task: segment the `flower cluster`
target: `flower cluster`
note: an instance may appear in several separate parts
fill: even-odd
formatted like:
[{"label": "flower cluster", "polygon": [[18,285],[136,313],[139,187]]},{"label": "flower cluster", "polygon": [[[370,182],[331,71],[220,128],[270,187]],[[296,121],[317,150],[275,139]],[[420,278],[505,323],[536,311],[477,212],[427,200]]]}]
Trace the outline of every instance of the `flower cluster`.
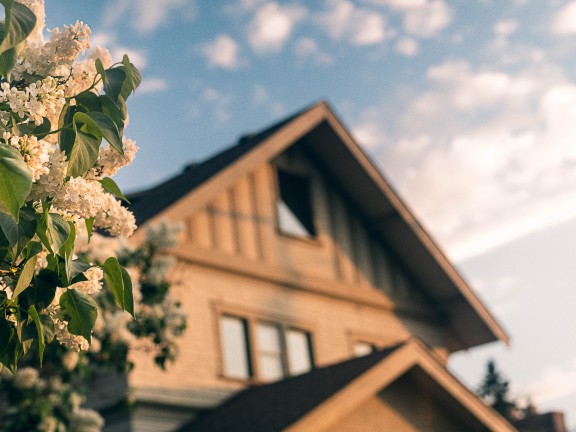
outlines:
[{"label": "flower cluster", "polygon": [[91,31],[89,27],[81,22],[77,21],[74,25],[65,26],[51,30],[51,37],[49,41],[43,44],[39,43],[29,44],[23,51],[20,59],[17,65],[14,69],[14,74],[17,79],[24,79],[28,76],[57,76],[68,75],[69,71],[79,54],[83,53],[90,47],[89,40]]},{"label": "flower cluster", "polygon": [[22,90],[16,86],[12,86],[7,82],[0,84],[0,103],[7,103],[12,111],[22,118],[28,118],[38,126],[44,122],[44,118],[55,118],[60,112],[65,103],[64,92],[64,86],[54,77],[48,76],[45,78],[31,83]]},{"label": "flower cluster", "polygon": [[50,172],[48,165],[49,157],[52,147],[48,142],[40,140],[35,136],[30,136],[26,135],[20,136],[14,136],[8,132],[4,132],[3,137],[4,141],[19,150],[24,160],[32,171],[33,181],[35,182],[43,175],[48,175]]},{"label": "flower cluster", "polygon": [[[28,367],[23,367],[13,375],[6,372],[0,372],[0,388],[4,391],[0,398],[0,404],[8,402],[0,414],[1,427],[3,431],[24,431],[33,430],[41,432],[60,432],[68,430],[72,431],[99,432],[104,425],[104,419],[94,410],[80,407],[85,399],[69,383],[65,383],[58,377],[43,377],[36,368]],[[9,395],[9,399],[3,401],[2,396]],[[40,400],[44,403],[36,403]]]},{"label": "flower cluster", "polygon": [[[0,126],[0,174],[3,188],[0,199],[0,338],[3,342],[0,365],[14,372],[32,345],[37,347],[41,362],[45,349],[54,339],[69,350],[88,351],[93,327],[97,320],[98,308],[95,298],[100,296],[103,286],[116,303],[114,312],[124,328],[128,315],[120,309],[135,315],[130,288],[129,274],[113,255],[101,260],[96,264],[75,255],[76,238],[82,235],[89,239],[95,230],[104,230],[113,236],[128,237],[136,230],[135,216],[120,203],[124,197],[112,177],[120,169],[133,161],[138,148],[133,141],[122,136],[127,123],[126,99],[134,92],[141,80],[140,73],[125,55],[120,62],[113,64],[109,52],[103,48],[90,49],[90,28],[81,21],[50,30],[46,41],[43,36],[45,17],[44,0],[18,0],[14,2],[2,2],[5,20],[0,38]],[[88,426],[79,410],[78,428],[89,430]]]}]

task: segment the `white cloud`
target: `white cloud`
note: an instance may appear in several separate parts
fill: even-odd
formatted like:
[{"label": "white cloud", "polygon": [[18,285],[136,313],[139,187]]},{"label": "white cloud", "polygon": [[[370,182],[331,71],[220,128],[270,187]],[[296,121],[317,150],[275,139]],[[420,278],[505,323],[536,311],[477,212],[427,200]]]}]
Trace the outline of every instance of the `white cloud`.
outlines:
[{"label": "white cloud", "polygon": [[415,39],[407,37],[401,37],[396,43],[396,50],[403,55],[407,57],[412,57],[418,54],[419,50],[419,44]]},{"label": "white cloud", "polygon": [[519,26],[518,21],[514,20],[503,20],[497,22],[494,26],[494,33],[498,36],[505,37],[509,36],[518,30]]},{"label": "white cloud", "polygon": [[508,73],[496,70],[478,70],[463,62],[453,61],[428,69],[429,90],[413,97],[406,107],[395,106],[405,114],[392,125],[385,125],[381,128],[395,131],[394,136],[379,140],[385,145],[380,161],[406,199],[439,239],[453,259],[464,259],[520,237],[576,217],[576,202],[573,192],[576,188],[576,112],[576,84],[569,81],[551,67]]},{"label": "white cloud", "polygon": [[171,14],[177,12],[179,16],[188,19],[193,19],[196,15],[196,6],[195,1],[191,0],[117,0],[108,2],[108,6],[105,9],[104,24],[109,27],[116,25],[127,15],[130,19],[130,25],[140,33],[144,33],[154,31],[169,21]]},{"label": "white cloud", "polygon": [[306,10],[299,6],[294,5],[290,6],[282,6],[275,2],[271,2],[263,5],[258,9],[254,18],[249,26],[248,33],[248,40],[251,47],[257,52],[276,52],[281,50],[291,35],[293,31],[295,24],[306,15]]},{"label": "white cloud", "polygon": [[386,39],[386,26],[384,18],[382,14],[376,11],[357,7],[351,2],[347,0],[330,0],[326,2],[327,10],[319,15],[318,21],[332,39],[343,40],[356,45],[369,45],[381,42]]},{"label": "white cloud", "polygon": [[124,54],[128,55],[131,62],[135,64],[140,69],[144,69],[148,64],[148,54],[146,50],[142,49],[136,49],[123,46],[118,44],[116,35],[110,31],[105,33],[97,33],[91,36],[90,43],[92,47],[102,47],[108,49],[112,57],[113,61],[121,61]]},{"label": "white cloud", "polygon": [[230,108],[231,100],[230,96],[227,95],[212,87],[206,87],[201,94],[201,101],[211,109],[214,116],[219,123],[226,123],[230,120],[231,116]]},{"label": "white cloud", "polygon": [[421,37],[430,37],[434,36],[447,26],[452,20],[452,11],[443,0],[431,0],[413,7],[406,9],[404,17],[404,29],[410,34]]},{"label": "white cloud", "polygon": [[382,129],[380,125],[375,122],[370,120],[366,120],[352,128],[352,134],[356,140],[360,145],[364,146],[369,149],[374,149],[381,145],[385,142],[387,137],[385,133]]},{"label": "white cloud", "polygon": [[426,6],[428,2],[427,0],[372,0],[372,3],[384,5],[388,6],[394,9],[404,10],[422,8]]},{"label": "white cloud", "polygon": [[554,34],[563,35],[572,34],[576,33],[576,1],[572,1],[564,6],[561,10],[557,12],[553,20],[552,25],[552,30]]},{"label": "white cloud", "polygon": [[240,66],[242,62],[239,55],[239,46],[236,41],[229,36],[224,34],[221,34],[213,41],[204,45],[202,49],[202,52],[208,61],[208,65],[212,67],[218,67],[226,69],[236,69]]},{"label": "white cloud", "polygon": [[311,38],[305,37],[297,40],[294,47],[294,52],[297,57],[302,61],[309,61],[315,64],[324,65],[329,65],[334,63],[334,58],[328,54],[321,50],[316,41]]},{"label": "white cloud", "polygon": [[537,404],[544,404],[566,396],[571,395],[576,393],[576,357],[570,362],[564,366],[552,365],[545,367],[539,379],[534,383],[519,390],[522,394],[529,395]]},{"label": "white cloud", "polygon": [[140,85],[137,90],[138,95],[139,94],[154,93],[162,91],[168,88],[168,83],[165,79],[157,77],[145,77]]}]

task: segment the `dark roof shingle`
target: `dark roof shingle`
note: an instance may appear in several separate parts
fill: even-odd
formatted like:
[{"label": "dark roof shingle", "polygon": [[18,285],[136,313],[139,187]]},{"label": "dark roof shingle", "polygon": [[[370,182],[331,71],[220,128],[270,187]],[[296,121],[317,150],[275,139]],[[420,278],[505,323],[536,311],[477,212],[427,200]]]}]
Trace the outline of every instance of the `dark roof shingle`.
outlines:
[{"label": "dark roof shingle", "polygon": [[381,361],[397,349],[400,345],[362,357],[350,360],[330,366],[313,370],[308,373],[266,385],[260,385],[241,392],[231,398],[215,409],[206,413],[196,420],[181,427],[177,432],[264,432],[279,431],[289,426],[356,378]]}]

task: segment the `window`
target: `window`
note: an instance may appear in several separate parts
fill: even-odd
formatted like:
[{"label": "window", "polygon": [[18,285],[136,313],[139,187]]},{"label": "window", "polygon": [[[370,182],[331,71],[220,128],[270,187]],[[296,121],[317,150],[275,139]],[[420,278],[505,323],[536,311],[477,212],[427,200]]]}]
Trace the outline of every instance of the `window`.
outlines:
[{"label": "window", "polygon": [[283,360],[283,356],[281,344],[281,330],[277,325],[258,323],[256,326],[256,350],[259,378],[265,381],[271,381],[279,379],[284,376]]},{"label": "window", "polygon": [[312,369],[311,343],[310,334],[301,330],[291,329],[286,330],[286,343],[288,366],[288,371],[289,375],[296,375],[304,373]]},{"label": "window", "polygon": [[250,363],[247,327],[247,321],[240,318],[229,316],[222,316],[220,319],[220,329],[222,349],[223,367],[223,371],[226,376],[233,378],[245,379],[252,376],[252,369]]},{"label": "window", "polygon": [[355,341],[353,348],[355,357],[360,357],[373,353],[378,348],[373,344],[358,341],[356,343]]},{"label": "window", "polygon": [[[220,318],[220,325],[223,373],[226,377],[240,379],[256,379],[267,382],[277,380],[287,376],[302,374],[312,369],[313,363],[311,336],[309,332],[279,323],[260,321],[256,319],[246,319],[222,314]],[[254,338],[253,343],[250,337]]]},{"label": "window", "polygon": [[303,176],[290,173],[282,170],[278,170],[278,186],[279,194],[277,204],[278,223],[280,231],[283,233],[300,237],[315,237],[316,233],[313,218],[310,183],[309,179]]}]

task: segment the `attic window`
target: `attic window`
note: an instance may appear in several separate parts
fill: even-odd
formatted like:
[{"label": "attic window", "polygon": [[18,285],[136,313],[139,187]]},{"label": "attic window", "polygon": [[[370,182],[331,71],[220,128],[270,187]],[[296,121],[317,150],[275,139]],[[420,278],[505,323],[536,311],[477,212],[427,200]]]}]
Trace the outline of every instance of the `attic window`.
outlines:
[{"label": "attic window", "polygon": [[278,185],[279,193],[277,205],[278,222],[279,228],[282,233],[300,237],[316,237],[316,230],[314,226],[311,196],[310,182],[308,178],[303,176],[280,170],[278,170]]}]

